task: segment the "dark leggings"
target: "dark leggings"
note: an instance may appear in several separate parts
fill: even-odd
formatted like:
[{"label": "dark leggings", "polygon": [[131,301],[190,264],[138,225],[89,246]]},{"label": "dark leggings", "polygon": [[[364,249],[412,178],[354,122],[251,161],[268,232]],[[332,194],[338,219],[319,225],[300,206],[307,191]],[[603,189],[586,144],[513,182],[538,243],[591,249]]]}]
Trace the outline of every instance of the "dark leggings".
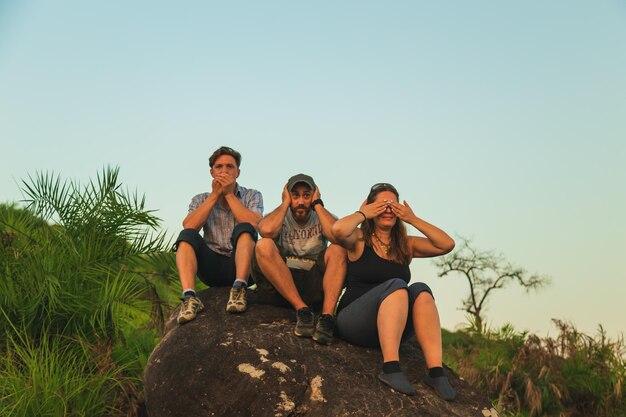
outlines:
[{"label": "dark leggings", "polygon": [[[206,242],[199,232],[194,229],[184,229],[179,235],[175,244],[175,250],[180,242],[183,241],[191,245],[196,256],[198,266],[197,275],[203,283],[209,286],[231,286],[236,278],[236,271],[234,259],[239,238],[243,233],[249,233],[255,242],[257,239],[257,233],[253,226],[249,223],[240,223],[235,226],[231,238],[233,250],[231,256],[222,255],[215,252],[208,248]],[[250,276],[248,280],[250,283]]]},{"label": "dark leggings", "polygon": [[402,279],[394,278],[376,286],[341,310],[337,317],[337,326],[340,337],[352,344],[367,347],[380,347],[378,335],[377,320],[379,306],[387,296],[400,289],[408,289],[409,299],[409,308],[407,324],[402,336],[402,343],[414,335],[412,315],[413,306],[419,294],[424,291],[433,296],[430,288],[424,283],[419,282],[409,285]]}]

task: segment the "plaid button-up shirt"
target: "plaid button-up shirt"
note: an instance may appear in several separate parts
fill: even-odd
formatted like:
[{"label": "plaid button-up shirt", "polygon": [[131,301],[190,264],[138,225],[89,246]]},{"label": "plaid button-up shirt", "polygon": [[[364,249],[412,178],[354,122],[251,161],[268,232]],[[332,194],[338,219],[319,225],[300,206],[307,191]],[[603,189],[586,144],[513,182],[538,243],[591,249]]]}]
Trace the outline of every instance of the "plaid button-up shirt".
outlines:
[{"label": "plaid button-up shirt", "polygon": [[[203,226],[203,234],[208,247],[215,252],[227,256],[231,256],[232,250],[231,238],[233,230],[237,223],[231,210],[223,208],[218,201],[213,208],[207,220]],[[237,184],[235,195],[247,209],[263,214],[263,202],[261,193],[257,190],[245,188]],[[198,208],[211,194],[207,192],[194,196],[189,206],[189,213]]]}]

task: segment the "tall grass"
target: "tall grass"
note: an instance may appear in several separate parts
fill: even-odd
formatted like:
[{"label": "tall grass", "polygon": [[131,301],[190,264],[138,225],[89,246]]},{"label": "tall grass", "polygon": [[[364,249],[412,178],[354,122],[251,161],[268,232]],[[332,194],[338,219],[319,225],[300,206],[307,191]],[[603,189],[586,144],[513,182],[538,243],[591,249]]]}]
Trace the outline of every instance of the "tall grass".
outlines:
[{"label": "tall grass", "polygon": [[0,390],[0,410],[10,411],[9,415],[132,415],[136,398],[140,393],[140,372],[156,340],[170,305],[164,300],[174,298],[166,294],[174,266],[172,254],[166,252],[165,235],[157,231],[159,220],[152,211],[146,209],[144,199],[123,189],[118,183],[118,169],[104,169],[96,180],[84,185],[71,181],[64,181],[52,174],[39,174],[25,182],[26,206],[0,205],[0,361],[2,383]]},{"label": "tall grass", "polygon": [[109,370],[97,368],[95,359],[81,340],[74,342],[60,338],[51,337],[44,343],[37,343],[14,336],[9,336],[7,342],[9,346],[5,354],[0,359],[0,415],[19,417],[48,416],[104,416],[113,415],[119,411],[115,407],[115,399],[120,389],[121,373],[119,369]]},{"label": "tall grass", "polygon": [[485,331],[482,335],[470,330],[444,334],[445,351],[451,366],[462,376],[488,394],[504,415],[517,416],[545,416],[576,417],[580,416],[615,417],[626,415],[626,401],[623,394],[623,387],[626,382],[625,356],[626,350],[623,338],[610,341],[601,327],[596,337],[592,337],[580,332],[570,323],[553,320],[559,331],[557,338],[544,338],[517,332],[509,324],[499,329]]}]

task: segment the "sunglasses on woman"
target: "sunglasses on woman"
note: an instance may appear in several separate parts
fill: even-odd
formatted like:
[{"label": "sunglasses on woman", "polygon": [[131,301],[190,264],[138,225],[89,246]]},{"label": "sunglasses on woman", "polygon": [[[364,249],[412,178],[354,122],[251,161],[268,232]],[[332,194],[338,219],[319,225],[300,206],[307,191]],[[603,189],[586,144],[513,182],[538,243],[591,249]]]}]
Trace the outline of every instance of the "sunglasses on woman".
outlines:
[{"label": "sunglasses on woman", "polygon": [[394,186],[388,183],[377,183],[372,186],[370,190],[370,194],[375,192],[380,189],[383,189],[392,191],[398,194],[398,192]]}]

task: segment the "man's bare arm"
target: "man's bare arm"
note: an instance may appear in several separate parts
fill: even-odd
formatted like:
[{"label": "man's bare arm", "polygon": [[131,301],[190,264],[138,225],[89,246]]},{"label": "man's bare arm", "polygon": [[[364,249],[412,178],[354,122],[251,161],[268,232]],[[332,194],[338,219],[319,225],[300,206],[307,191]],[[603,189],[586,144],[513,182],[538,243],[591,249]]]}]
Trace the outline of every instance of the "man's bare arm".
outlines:
[{"label": "man's bare arm", "polygon": [[283,189],[281,204],[269,214],[262,218],[258,225],[258,229],[261,236],[265,238],[273,238],[277,237],[281,229],[285,217],[291,203],[291,196],[286,186]]}]

